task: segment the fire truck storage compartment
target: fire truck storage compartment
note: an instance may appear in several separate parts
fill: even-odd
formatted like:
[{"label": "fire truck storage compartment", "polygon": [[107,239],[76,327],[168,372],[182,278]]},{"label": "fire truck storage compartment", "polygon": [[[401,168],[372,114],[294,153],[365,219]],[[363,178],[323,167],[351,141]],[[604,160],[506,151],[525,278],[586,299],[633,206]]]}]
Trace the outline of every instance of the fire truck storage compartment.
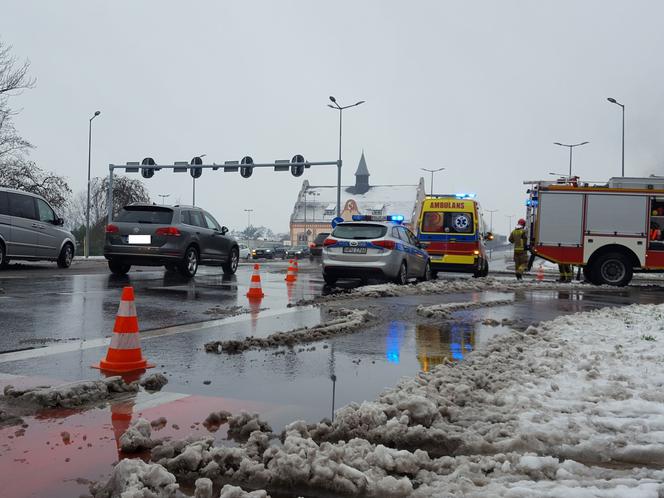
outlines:
[{"label": "fire truck storage compartment", "polygon": [[539,192],[539,213],[538,244],[548,246],[581,246],[583,227],[583,219],[580,215],[583,211],[583,194],[556,192]]},{"label": "fire truck storage compartment", "polygon": [[643,236],[647,233],[646,220],[648,209],[648,197],[643,195],[587,194],[586,229],[588,235],[597,234],[632,236]]}]

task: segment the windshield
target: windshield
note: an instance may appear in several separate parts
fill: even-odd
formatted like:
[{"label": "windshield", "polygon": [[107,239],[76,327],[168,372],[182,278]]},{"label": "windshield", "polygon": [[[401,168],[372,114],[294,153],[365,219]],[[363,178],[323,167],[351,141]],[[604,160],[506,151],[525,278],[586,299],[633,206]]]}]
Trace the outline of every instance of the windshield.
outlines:
[{"label": "windshield", "polygon": [[387,227],[383,225],[345,223],[339,225],[333,230],[332,237],[344,239],[364,240],[381,238],[387,233]]},{"label": "windshield", "polygon": [[431,211],[424,213],[421,230],[426,233],[454,233],[469,234],[474,233],[473,214],[469,212],[437,212]]},{"label": "windshield", "polygon": [[122,209],[115,220],[118,222],[135,223],[156,224],[166,225],[171,223],[173,215],[173,211],[171,209],[151,206],[130,206]]}]

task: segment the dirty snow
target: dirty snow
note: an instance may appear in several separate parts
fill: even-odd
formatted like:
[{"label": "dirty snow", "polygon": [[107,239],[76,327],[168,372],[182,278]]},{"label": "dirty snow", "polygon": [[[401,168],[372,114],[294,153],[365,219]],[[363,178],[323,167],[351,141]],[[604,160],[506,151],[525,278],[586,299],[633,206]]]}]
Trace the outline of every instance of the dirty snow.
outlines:
[{"label": "dirty snow", "polygon": [[419,305],[416,310],[417,313],[426,317],[449,318],[453,312],[463,310],[509,305],[513,304],[515,300],[512,299],[508,300],[496,300],[472,302],[458,302],[446,303],[428,306]]},{"label": "dirty snow", "polygon": [[43,407],[53,408],[58,407],[70,408],[101,400],[109,399],[115,394],[130,392],[137,392],[139,388],[137,382],[127,383],[119,376],[115,376],[100,380],[77,381],[52,387],[48,386],[42,386],[26,389],[17,389],[10,385],[5,386],[3,394],[6,398]]},{"label": "dirty snow", "polygon": [[216,341],[205,343],[205,351],[221,354],[222,352],[229,353],[235,353],[254,348],[271,348],[283,346],[291,346],[300,343],[319,341],[337,335],[351,333],[374,318],[368,310],[348,309],[341,308],[328,311],[332,318],[316,326],[300,328],[285,332],[278,332],[263,338],[251,336],[237,340]]},{"label": "dirty snow", "polygon": [[139,459],[122,459],[115,467],[111,477],[105,485],[92,485],[91,492],[95,498],[113,498],[117,497],[128,498],[174,498],[184,496],[178,492],[179,488],[174,475],[170,473],[160,465],[146,463]]},{"label": "dirty snow", "polygon": [[164,374],[158,372],[149,375],[140,381],[140,385],[149,391],[159,391],[162,387],[168,383],[168,380]]},{"label": "dirty snow", "polygon": [[151,423],[147,420],[143,418],[139,418],[124,432],[119,441],[121,450],[126,453],[132,453],[152,448],[155,444],[151,438]]},{"label": "dirty snow", "polygon": [[152,458],[163,467],[158,473],[190,480],[204,476],[216,483],[231,483],[253,489],[360,496],[395,498],[441,496],[508,497],[656,497],[664,495],[664,347],[664,305],[636,305],[570,315],[494,338],[484,349],[471,353],[463,363],[439,365],[431,371],[404,380],[372,401],[353,403],[337,411],[335,421],[309,425],[297,420],[284,429],[281,445],[275,444],[259,425],[246,443],[232,447],[215,447],[213,437],[198,441],[168,442],[153,449]]},{"label": "dirty snow", "polygon": [[228,437],[231,438],[241,440],[245,440],[255,431],[259,431],[264,433],[268,432],[272,432],[272,430],[268,423],[260,419],[257,413],[250,414],[246,412],[242,412],[238,415],[232,416],[228,419]]}]

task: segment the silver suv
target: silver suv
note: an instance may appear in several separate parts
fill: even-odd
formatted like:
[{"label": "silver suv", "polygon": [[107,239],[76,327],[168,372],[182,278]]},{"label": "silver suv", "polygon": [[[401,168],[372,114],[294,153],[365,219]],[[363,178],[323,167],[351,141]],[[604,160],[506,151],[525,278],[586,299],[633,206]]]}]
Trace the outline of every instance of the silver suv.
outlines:
[{"label": "silver suv", "polygon": [[235,274],[239,259],[239,246],[235,239],[226,235],[229,229],[219,224],[211,214],[200,208],[189,206],[163,206],[147,204],[135,204],[124,207],[111,224],[107,224],[104,251],[111,272],[117,275],[125,275],[133,265],[156,266],[164,265],[168,271],[178,271],[186,277],[192,277],[196,274],[199,264],[221,266],[225,275]]},{"label": "silver suv", "polygon": [[56,261],[60,268],[68,268],[72,263],[75,252],[75,239],[71,233],[63,228],[63,220],[55,214],[54,210],[42,196],[11,189],[0,188],[0,268],[6,267],[10,259],[15,260],[41,260]]}]

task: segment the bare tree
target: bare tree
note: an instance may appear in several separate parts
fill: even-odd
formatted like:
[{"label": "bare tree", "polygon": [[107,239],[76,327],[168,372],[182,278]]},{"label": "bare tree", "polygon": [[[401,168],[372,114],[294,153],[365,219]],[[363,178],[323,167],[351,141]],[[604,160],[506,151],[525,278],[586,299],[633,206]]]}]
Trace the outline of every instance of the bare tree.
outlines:
[{"label": "bare tree", "polygon": [[0,187],[11,188],[33,193],[40,195],[47,199],[52,206],[58,210],[63,210],[68,202],[71,195],[71,190],[65,178],[50,172],[45,171],[38,167],[34,162],[19,158],[14,158],[0,166]]},{"label": "bare tree", "polygon": [[26,152],[33,146],[18,134],[14,126],[12,118],[17,112],[12,109],[9,104],[9,97],[15,96],[25,89],[33,88],[35,84],[35,79],[28,76],[28,72],[30,65],[29,61],[20,62],[11,52],[12,47],[6,44],[0,40],[0,166],[4,166],[7,161],[21,159]]}]

